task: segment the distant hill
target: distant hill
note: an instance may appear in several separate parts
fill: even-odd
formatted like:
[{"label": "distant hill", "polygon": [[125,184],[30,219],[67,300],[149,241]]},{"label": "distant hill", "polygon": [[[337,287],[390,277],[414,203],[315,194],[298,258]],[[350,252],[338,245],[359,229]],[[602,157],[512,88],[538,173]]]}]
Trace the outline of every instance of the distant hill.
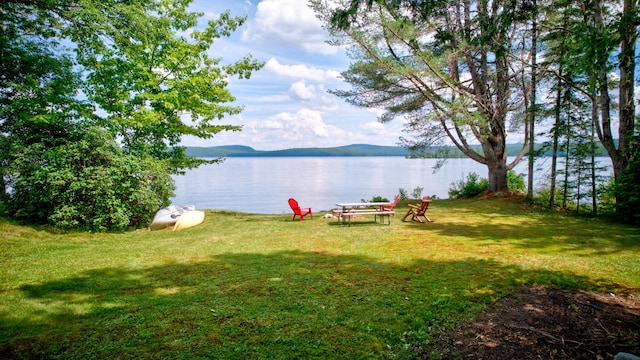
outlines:
[{"label": "distant hill", "polygon": [[[298,148],[268,151],[256,150],[248,146],[235,145],[206,147],[187,147],[186,152],[188,156],[217,158],[220,157],[304,157],[333,156],[397,156],[419,158],[465,158],[466,156],[455,147],[448,146],[428,147],[423,152],[417,153],[412,153],[406,148],[399,146],[383,146],[364,144],[354,144],[345,146],[324,148]],[[522,148],[522,144],[507,144],[507,156],[516,156]],[[539,156],[550,156],[550,149],[546,148]],[[479,153],[483,152],[480,145],[471,145]],[[541,149],[542,145],[536,143],[536,149]],[[605,154],[604,150],[600,149],[600,154]]]},{"label": "distant hill", "polygon": [[398,146],[382,146],[363,144],[355,144],[340,147],[322,148],[299,148],[279,150],[267,151],[256,150],[250,147],[237,145],[208,147],[187,147],[186,152],[188,156],[205,157],[283,157],[306,156],[409,156],[409,152],[406,148]]}]

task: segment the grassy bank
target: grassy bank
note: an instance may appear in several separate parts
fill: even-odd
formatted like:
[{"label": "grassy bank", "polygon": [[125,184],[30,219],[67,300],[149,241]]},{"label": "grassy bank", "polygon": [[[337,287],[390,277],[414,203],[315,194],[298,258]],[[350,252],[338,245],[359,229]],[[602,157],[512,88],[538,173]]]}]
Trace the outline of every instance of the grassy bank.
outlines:
[{"label": "grassy bank", "polygon": [[[429,224],[402,223],[397,215],[390,226],[374,224],[370,218],[356,219],[350,228],[316,215],[312,221],[291,221],[291,215],[258,215],[230,212],[207,212],[204,225],[179,232],[163,231],[138,231],[120,234],[57,234],[44,228],[25,227],[0,219],[0,358],[12,358],[411,358],[415,344],[427,348],[436,341],[436,336],[460,321],[468,321],[493,301],[523,285],[540,284],[557,287],[640,293],[639,229],[586,218],[575,218],[549,211],[532,211],[516,200],[445,200],[432,202],[430,216],[436,222]],[[407,208],[396,208],[399,215]]]}]

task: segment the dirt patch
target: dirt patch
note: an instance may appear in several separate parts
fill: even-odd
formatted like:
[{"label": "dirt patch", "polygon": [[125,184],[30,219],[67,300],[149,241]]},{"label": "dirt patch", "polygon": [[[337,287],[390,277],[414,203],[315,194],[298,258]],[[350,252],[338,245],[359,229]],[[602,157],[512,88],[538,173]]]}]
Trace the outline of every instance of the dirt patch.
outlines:
[{"label": "dirt patch", "polygon": [[[568,291],[538,287],[526,289],[499,301],[474,323],[464,325],[450,334],[443,335],[437,351],[445,359],[611,359],[620,351],[640,356],[640,296],[636,294],[617,295],[578,291]],[[428,359],[433,354],[423,351],[417,358]]]}]

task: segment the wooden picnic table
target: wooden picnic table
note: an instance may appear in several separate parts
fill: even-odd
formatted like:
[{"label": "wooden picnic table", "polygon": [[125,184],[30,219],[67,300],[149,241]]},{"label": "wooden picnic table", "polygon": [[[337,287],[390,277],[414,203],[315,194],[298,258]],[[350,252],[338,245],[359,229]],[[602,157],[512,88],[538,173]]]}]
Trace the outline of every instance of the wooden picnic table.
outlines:
[{"label": "wooden picnic table", "polygon": [[377,216],[380,216],[380,223],[383,223],[384,216],[387,216],[388,221],[388,225],[390,225],[390,216],[396,213],[392,210],[384,210],[384,207],[389,207],[393,203],[389,202],[361,202],[357,203],[336,203],[336,206],[341,207],[338,210],[338,221],[345,225],[345,219],[348,218],[348,224],[351,225],[351,219],[353,216],[370,215],[374,215],[374,221],[377,222]]}]

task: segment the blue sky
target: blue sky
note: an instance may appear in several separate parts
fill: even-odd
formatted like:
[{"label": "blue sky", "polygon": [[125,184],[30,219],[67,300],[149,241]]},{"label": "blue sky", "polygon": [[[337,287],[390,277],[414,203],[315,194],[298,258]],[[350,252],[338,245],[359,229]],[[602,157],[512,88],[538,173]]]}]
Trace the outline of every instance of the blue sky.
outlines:
[{"label": "blue sky", "polygon": [[347,89],[349,85],[340,80],[339,74],[348,68],[350,60],[343,49],[326,44],[329,36],[305,0],[240,0],[218,1],[196,0],[191,5],[192,10],[205,13],[202,22],[215,18],[228,9],[235,16],[248,16],[248,21],[230,37],[218,40],[210,51],[212,56],[220,57],[226,62],[233,62],[248,54],[265,63],[265,67],[252,75],[250,80],[231,79],[229,89],[237,99],[237,104],[244,106],[244,110],[240,115],[226,117],[221,123],[243,126],[243,132],[223,132],[210,139],[185,138],[183,144],[189,146],[244,145],[260,150],[268,150],[304,147],[329,147],[360,143],[383,145],[397,145],[402,134],[403,123],[399,121],[383,124],[377,121],[379,112],[375,110],[358,108],[348,104],[342,99],[328,93],[329,89]]}]

